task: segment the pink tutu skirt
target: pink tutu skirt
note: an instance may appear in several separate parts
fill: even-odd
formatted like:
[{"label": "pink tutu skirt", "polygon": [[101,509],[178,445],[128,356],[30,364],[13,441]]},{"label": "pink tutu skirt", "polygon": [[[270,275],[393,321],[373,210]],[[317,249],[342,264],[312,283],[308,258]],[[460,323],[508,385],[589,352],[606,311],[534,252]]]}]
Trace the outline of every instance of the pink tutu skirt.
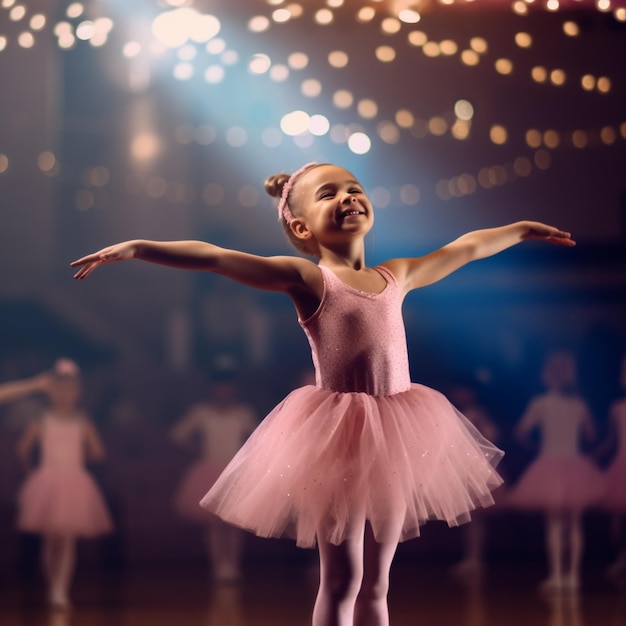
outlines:
[{"label": "pink tutu skirt", "polygon": [[174,504],[176,510],[180,516],[192,522],[201,523],[210,523],[216,521],[216,517],[200,506],[200,500],[212,486],[225,468],[224,464],[218,464],[205,458],[193,464],[183,476],[175,495]]},{"label": "pink tutu skirt", "polygon": [[606,471],[605,476],[605,493],[603,501],[604,508],[619,512],[626,513],[626,454],[622,454],[614,460]]},{"label": "pink tutu skirt", "polygon": [[507,499],[509,505],[516,508],[552,511],[581,511],[599,503],[604,495],[605,483],[601,471],[583,456],[557,457],[540,455],[524,472],[515,486],[511,489]]},{"label": "pink tutu skirt", "polygon": [[318,535],[337,545],[368,520],[378,541],[402,541],[419,535],[420,525],[430,520],[443,520],[452,526],[467,521],[471,510],[494,503],[491,492],[503,482],[494,467],[504,454],[489,442],[438,391],[414,383],[408,391],[389,396],[377,397],[364,393],[340,393],[307,386],[294,390],[265,418],[202,500],[201,505],[228,522],[265,537],[291,537],[302,547],[314,547]]},{"label": "pink tutu skirt", "polygon": [[17,525],[19,530],[40,534],[68,534],[85,537],[93,537],[108,533],[112,530],[113,525],[103,497],[98,487],[90,474],[82,468],[59,468],[41,467],[31,473],[18,494],[18,518]]}]

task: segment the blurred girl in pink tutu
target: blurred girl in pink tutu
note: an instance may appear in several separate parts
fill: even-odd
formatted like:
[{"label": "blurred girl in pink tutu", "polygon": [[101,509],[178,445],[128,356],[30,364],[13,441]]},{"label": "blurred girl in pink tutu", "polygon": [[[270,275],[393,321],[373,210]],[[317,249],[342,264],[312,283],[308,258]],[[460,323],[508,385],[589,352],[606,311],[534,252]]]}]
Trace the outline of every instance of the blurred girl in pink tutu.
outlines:
[{"label": "blurred girl in pink tutu", "polygon": [[202,505],[226,521],[267,537],[293,536],[299,546],[319,546],[320,585],[313,614],[313,626],[388,625],[387,595],[389,570],[398,542],[417,536],[426,520],[441,519],[453,525],[467,520],[474,507],[492,504],[491,491],[502,482],[494,467],[503,453],[486,440],[438,391],[411,383],[401,305],[407,292],[436,282],[474,259],[485,258],[530,238],[573,246],[570,234],[540,223],[527,221],[468,233],[440,249],[420,258],[396,258],[370,268],[365,263],[365,238],[374,224],[373,206],[354,175],[340,166],[312,163],[290,175],[279,174],[266,179],[266,191],[278,199],[278,217],[290,241],[299,252],[319,262],[296,256],[261,257],[196,241],[159,242],[136,240],[114,245],[73,262],[78,279],[85,278],[102,264],[136,258],[173,267],[214,272],[257,288],[282,292],[292,298],[300,323],[311,345],[317,383],[295,389],[265,418],[202,500]]},{"label": "blurred girl in pink tutu", "polygon": [[[610,578],[617,579],[626,575],[626,395],[614,401],[610,408],[609,419],[610,435],[605,445],[617,450],[605,474],[606,486],[604,501],[604,507],[613,514],[613,520],[614,530],[618,545],[618,552],[616,561],[610,566],[607,572]],[[626,392],[626,355],[622,361],[620,381],[621,388]]]},{"label": "blurred girl in pink tutu", "polygon": [[595,436],[595,430],[588,406],[576,391],[576,364],[573,355],[566,351],[556,351],[548,355],[542,371],[542,379],[547,391],[531,400],[516,430],[519,441],[526,441],[532,431],[536,430],[540,433],[541,446],[539,455],[526,470],[512,489],[507,502],[518,508],[540,510],[546,512],[546,544],[549,568],[549,576],[542,586],[545,590],[577,589],[579,585],[584,543],[582,516],[584,510],[599,502],[604,486],[601,472],[580,451],[581,440],[591,441]]},{"label": "blurred girl in pink tutu", "polygon": [[200,501],[257,425],[253,409],[239,399],[234,369],[226,363],[217,368],[212,377],[209,401],[194,405],[172,430],[172,438],[178,444],[187,446],[195,440],[200,440],[203,458],[194,463],[186,472],[177,490],[175,501],[176,509],[183,518],[206,525],[206,547],[215,580],[221,582],[233,582],[239,579],[243,542],[242,530],[226,523],[200,506]]},{"label": "blurred girl in pink tutu", "polygon": [[[42,565],[48,586],[48,600],[53,607],[66,609],[69,605],[69,589],[75,563],[76,541],[78,537],[95,537],[108,532],[112,529],[111,519],[100,491],[90,474],[84,468],[85,455],[92,460],[101,460],[104,456],[104,449],[95,428],[79,406],[81,389],[80,372],[75,363],[67,359],[57,361],[52,371],[29,380],[13,382],[0,386],[0,401],[7,402],[32,393],[44,392],[49,399],[49,408],[42,417],[31,424],[18,442],[17,453],[28,475],[18,494],[18,513],[17,526],[20,531],[43,535]],[[39,447],[40,464],[31,470],[31,457],[36,446]]]}]

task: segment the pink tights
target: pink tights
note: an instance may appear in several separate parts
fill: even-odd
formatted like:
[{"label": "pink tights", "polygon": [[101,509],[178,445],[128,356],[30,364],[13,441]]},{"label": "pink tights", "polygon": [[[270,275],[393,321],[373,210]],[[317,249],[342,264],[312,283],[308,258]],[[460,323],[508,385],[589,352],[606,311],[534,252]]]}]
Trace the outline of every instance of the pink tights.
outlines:
[{"label": "pink tights", "polygon": [[339,545],[318,541],[320,560],[320,585],[313,614],[312,626],[389,626],[389,619],[387,600],[390,567],[397,547],[397,542],[385,543],[377,543],[368,524]]}]

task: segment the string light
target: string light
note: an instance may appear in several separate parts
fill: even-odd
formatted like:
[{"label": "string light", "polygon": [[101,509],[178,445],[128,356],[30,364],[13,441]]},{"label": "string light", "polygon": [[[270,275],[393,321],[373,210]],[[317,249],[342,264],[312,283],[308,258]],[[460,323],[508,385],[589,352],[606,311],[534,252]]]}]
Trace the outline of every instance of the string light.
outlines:
[{"label": "string light", "polygon": [[[468,139],[472,128],[471,119],[459,114],[456,105],[453,119],[446,112],[423,120],[408,108],[398,109],[392,121],[383,119],[379,105],[369,97],[358,100],[354,109],[355,96],[350,89],[325,90],[319,78],[305,77],[299,79],[301,95],[311,98],[331,93],[333,107],[346,111],[372,123],[375,132],[360,130],[345,131],[351,126],[334,125],[323,115],[296,111],[283,117],[279,128],[269,127],[263,131],[261,141],[268,147],[281,145],[282,133],[300,138],[302,146],[309,145],[318,137],[329,136],[329,140],[345,143],[354,154],[366,154],[376,139],[388,144],[398,143],[403,132],[415,139],[450,136],[458,140]],[[425,30],[413,30],[416,23],[424,24],[426,11],[403,10],[394,15],[386,14],[382,3],[375,7],[368,4],[356,9],[342,0],[327,0],[325,8],[313,10],[305,4],[267,3],[267,15],[259,14],[249,19],[247,26],[251,34],[260,36],[272,28],[287,28],[291,20],[308,15],[319,28],[334,23],[338,10],[349,11],[358,23],[366,24],[377,19],[381,34],[388,39],[399,37],[434,63],[441,57],[458,57],[458,63],[468,67],[477,66],[490,53],[491,45],[483,36],[475,36],[464,42],[451,39],[431,40]],[[154,23],[153,36],[167,47],[177,49],[177,60],[171,72],[180,80],[192,80],[197,75],[213,86],[225,80],[225,67],[239,62],[239,54],[216,37],[221,27],[219,18],[170,2],[171,9],[160,13]],[[36,46],[35,32],[53,30],[60,48],[67,50],[88,43],[93,46],[104,45],[115,24],[110,17],[86,15],[86,5],[76,2],[67,6],[65,19],[54,24],[43,12],[29,16],[26,7],[11,0],[1,0],[0,8],[7,11],[11,21],[28,26],[15,35],[15,40],[23,49]],[[560,133],[553,129],[526,132],[526,145],[536,150],[533,158],[519,157],[513,162],[513,176],[527,176],[534,170],[550,167],[550,151],[565,145],[581,150],[591,145],[612,145],[626,134],[626,122],[618,126],[607,125],[595,130],[576,129],[568,133]],[[537,64],[530,70],[529,81],[551,87],[567,85],[598,94],[609,94],[614,87],[610,76],[570,75],[562,68],[551,68]],[[305,71],[311,61],[305,52],[294,52],[282,63],[273,63],[269,56],[260,52],[251,54],[245,63],[251,74],[276,82],[289,81],[292,72]],[[472,193],[481,187],[481,175],[464,173],[447,180],[446,189],[450,197]],[[162,147],[160,137],[135,137],[131,150],[138,160],[152,158]],[[552,0],[543,3],[518,0],[509,5],[517,15],[526,15],[529,10],[558,12],[566,3]],[[502,77],[522,70],[509,58],[501,56],[489,62],[491,70]],[[399,53],[399,46],[388,44],[373,47],[375,58],[382,63],[395,63]],[[245,145],[250,139],[244,128],[232,127],[223,135],[227,145],[236,148]],[[510,144],[512,138],[503,124],[491,124],[489,139],[496,145]],[[613,7],[609,0],[596,0],[595,9],[602,13],[612,13],[615,20],[626,21],[626,9]],[[151,47],[146,42],[128,41],[123,45],[123,56],[129,61]],[[346,68],[350,60],[345,50],[331,50],[326,57],[330,66],[336,69]],[[216,141],[216,131],[205,126],[205,131],[194,130],[190,143],[208,145]],[[221,64],[213,63],[198,71],[190,62],[200,54],[221,56]],[[517,47],[526,50],[535,47],[532,33],[520,31],[512,38]],[[505,166],[492,166],[482,178],[495,186],[502,183]],[[563,20],[562,34],[569,38],[580,37],[580,28],[574,20]],[[88,191],[78,193],[80,207],[94,206]],[[0,155],[0,174],[9,168],[9,156]],[[0,36],[0,52],[6,49],[11,36],[4,33]],[[152,194],[164,187],[158,180],[149,185]],[[448,10],[455,10],[454,3],[448,0],[440,4]],[[168,18],[177,28],[160,28]],[[52,172],[60,165],[55,160],[55,167],[41,172]]]}]

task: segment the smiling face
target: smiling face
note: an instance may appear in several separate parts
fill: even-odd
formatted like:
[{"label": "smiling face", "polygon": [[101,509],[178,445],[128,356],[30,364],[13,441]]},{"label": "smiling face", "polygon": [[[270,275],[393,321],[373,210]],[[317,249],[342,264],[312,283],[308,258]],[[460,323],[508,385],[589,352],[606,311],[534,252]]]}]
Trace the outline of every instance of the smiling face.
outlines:
[{"label": "smiling face", "polygon": [[310,169],[297,181],[292,194],[293,202],[296,208],[291,226],[296,237],[314,242],[319,246],[326,246],[335,243],[344,243],[356,237],[364,237],[372,227],[374,219],[373,208],[361,185],[351,173],[343,168],[333,165],[323,165]]}]

